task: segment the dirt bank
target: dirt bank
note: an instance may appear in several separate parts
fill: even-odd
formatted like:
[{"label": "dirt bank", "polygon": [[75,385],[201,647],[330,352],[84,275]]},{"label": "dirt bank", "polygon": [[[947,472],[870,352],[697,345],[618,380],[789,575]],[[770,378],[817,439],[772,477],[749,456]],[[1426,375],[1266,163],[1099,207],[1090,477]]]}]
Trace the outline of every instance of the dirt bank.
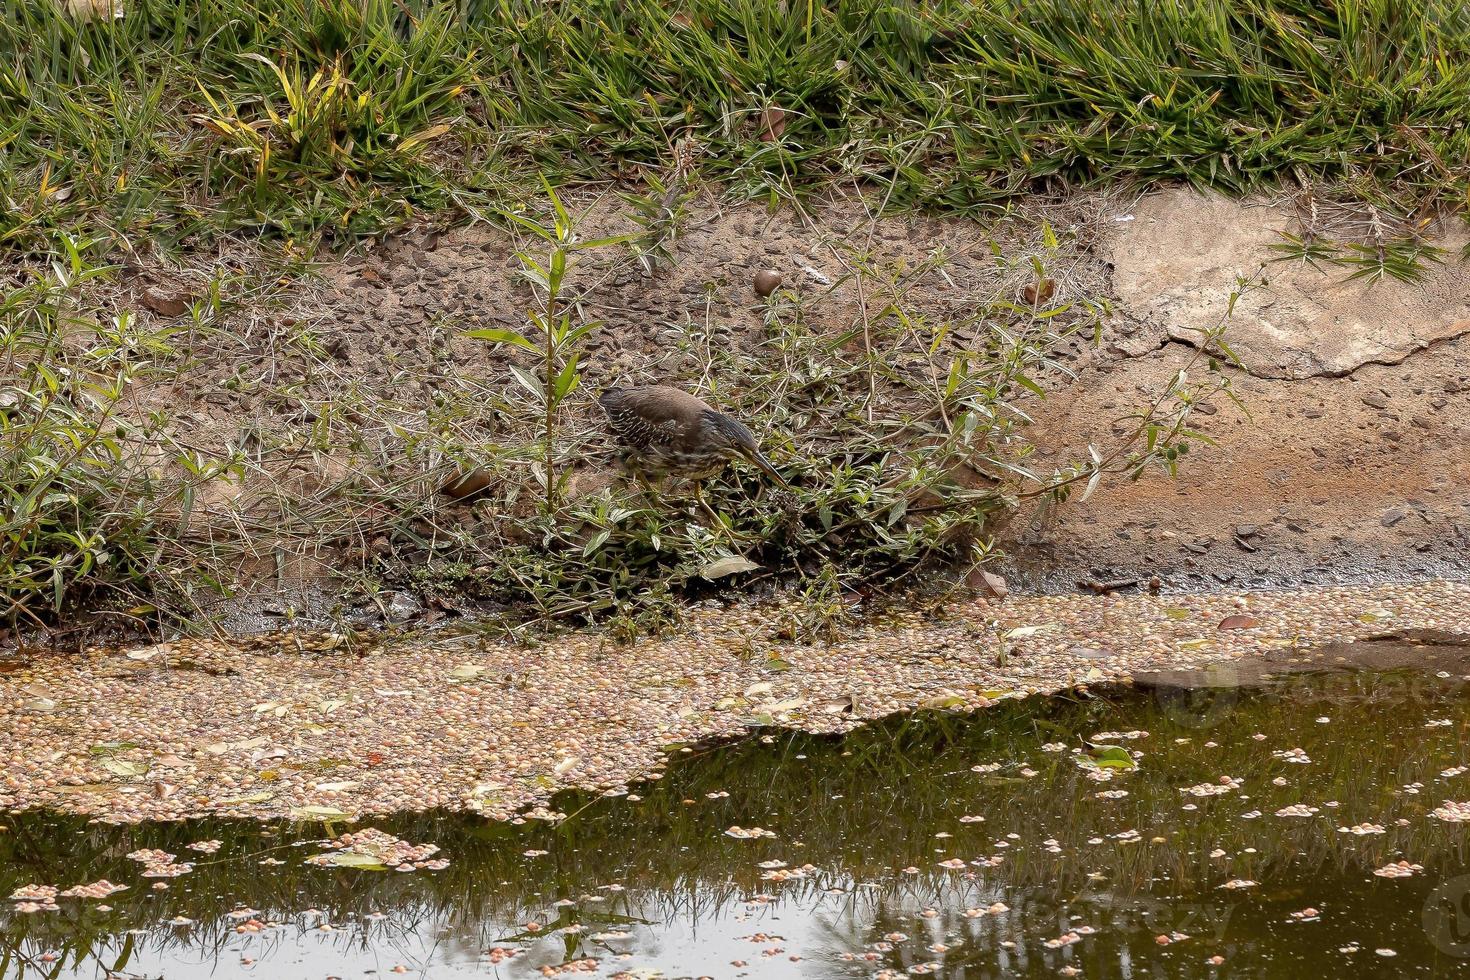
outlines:
[{"label": "dirt bank", "polygon": [[[753,344],[762,337],[764,307],[748,292],[752,273],[769,266],[809,300],[814,329],[837,334],[861,320],[861,296],[847,273],[854,241],[868,241],[876,267],[911,270],[934,265],[903,288],[906,303],[942,322],[994,297],[1018,295],[1029,280],[1030,270],[996,265],[990,242],[1034,248],[1043,222],[1064,231],[1065,244],[1047,263],[1058,303],[1110,295],[1112,308],[1097,348],[1076,337],[1062,353],[1076,380],[1054,377],[1051,398],[1031,406],[1044,462],[1058,463],[1084,454],[1087,443],[1109,446],[1192,354],[1190,329],[1222,320],[1238,276],[1259,281],[1237,304],[1226,335],[1245,368],[1228,368],[1240,403],[1218,397],[1191,420],[1215,445],[1198,444],[1175,480],[1153,471],[1136,483],[1114,480],[1088,501],[1032,514],[1008,530],[1006,570],[1024,587],[1064,593],[1084,583],[1149,582],[1184,590],[1464,575],[1470,550],[1470,301],[1459,231],[1438,240],[1447,251],[1420,282],[1353,279],[1353,267],[1280,261],[1280,232],[1301,233],[1310,223],[1298,198],[1233,202],[1177,189],[1141,199],[1097,196],[1029,204],[1008,221],[885,219],[874,223],[859,201],[841,200],[805,215],[740,208],[708,214],[676,241],[668,268],[652,280],[626,269],[587,293],[588,306],[606,319],[591,356],[593,378],[691,376],[700,365],[675,342],[689,329],[707,329],[714,343]],[[511,326],[517,323],[508,243],[495,234],[473,229],[435,240],[432,253],[408,244],[325,271],[326,291],[307,305],[350,337],[344,367],[386,377],[396,360],[419,358],[436,314],[463,315],[466,326]],[[473,374],[485,353],[454,341],[452,359],[460,372]],[[1342,232],[1350,217],[1338,211],[1318,232]]]},{"label": "dirt bank", "polygon": [[[1036,421],[1019,434],[1041,448],[1032,460],[1042,472],[1115,444],[1194,352],[1195,329],[1224,319],[1239,277],[1253,281],[1231,315],[1227,337],[1243,366],[1224,366],[1240,403],[1217,397],[1195,409],[1190,424],[1200,432],[1176,479],[1151,469],[1138,482],[1106,481],[1090,500],[1024,512],[1004,531],[1002,571],[1022,590],[1161,588],[1165,591],[1463,576],[1470,547],[1470,336],[1470,276],[1452,232],[1420,282],[1359,276],[1355,265],[1281,260],[1282,233],[1357,235],[1350,211],[1305,214],[1298,198],[1232,202],[1174,189],[1140,199],[1110,194],[1026,201],[993,218],[873,218],[871,201],[849,196],[778,211],[699,200],[656,262],[587,255],[571,290],[579,312],[602,323],[587,341],[584,387],[566,413],[570,437],[592,440],[568,487],[574,497],[604,488],[617,474],[596,440],[592,393],[624,379],[708,387],[716,359],[736,362],[771,348],[773,315],[848,346],[893,303],[936,330],[998,303],[1023,303],[1042,259],[1060,325],[1085,323],[1088,309],[1107,307],[1096,347],[1089,330],[1059,345],[1045,400],[1028,396],[1016,406]],[[479,225],[446,231],[422,228],[343,259],[318,262],[312,277],[273,279],[273,263],[247,245],[168,266],[139,256],[96,298],[101,312],[175,330],[177,369],[130,397],[128,412],[164,416],[173,445],[210,457],[241,452],[246,476],[200,490],[190,555],[162,571],[181,582],[204,561],[227,595],[196,587],[193,619],[236,633],[273,629],[287,619],[311,629],[485,610],[441,598],[456,587],[431,566],[445,538],[475,541],[493,519],[437,495],[447,473],[532,438],[503,352],[465,338],[466,330],[522,327],[529,300],[510,235]],[[783,456],[819,458],[825,445],[804,428],[814,409],[777,388],[753,395],[760,417],[777,419],[762,437]],[[216,329],[188,332],[174,300],[202,297],[223,290]],[[636,231],[628,213],[608,198],[590,205],[584,235]],[[800,399],[820,390],[820,363],[787,365]],[[752,291],[755,271],[775,270],[784,283],[773,304]],[[949,352],[985,342],[961,331],[943,338]],[[508,508],[533,509],[531,493],[506,498]],[[715,401],[752,393],[716,390]]]}]

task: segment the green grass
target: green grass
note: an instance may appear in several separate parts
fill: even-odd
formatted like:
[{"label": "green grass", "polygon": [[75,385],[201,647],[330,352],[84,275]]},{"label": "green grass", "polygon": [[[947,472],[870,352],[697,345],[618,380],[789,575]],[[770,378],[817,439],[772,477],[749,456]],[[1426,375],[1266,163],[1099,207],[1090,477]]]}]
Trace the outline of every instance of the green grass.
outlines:
[{"label": "green grass", "polygon": [[[742,195],[786,195],[836,179],[878,185],[893,205],[970,210],[1040,182],[1072,185],[1125,178],[1180,179],[1235,191],[1282,179],[1345,180],[1363,196],[1464,203],[1470,153],[1470,12],[1453,0],[1178,0],[1000,0],[911,4],[861,0],[840,4],[692,0],[677,6],[648,0],[485,1],[453,6],[410,0],[130,0],[123,19],[76,23],[46,0],[6,1],[0,21],[0,189],[9,205],[0,221],[0,245],[42,251],[57,228],[139,248],[149,238],[164,248],[231,230],[269,232],[308,246],[320,238],[373,234],[423,210],[462,216],[519,194],[538,170],[554,180],[631,181],[659,173],[682,138],[699,148],[695,169]],[[759,114],[775,105],[787,112],[779,135],[762,128]]]}]

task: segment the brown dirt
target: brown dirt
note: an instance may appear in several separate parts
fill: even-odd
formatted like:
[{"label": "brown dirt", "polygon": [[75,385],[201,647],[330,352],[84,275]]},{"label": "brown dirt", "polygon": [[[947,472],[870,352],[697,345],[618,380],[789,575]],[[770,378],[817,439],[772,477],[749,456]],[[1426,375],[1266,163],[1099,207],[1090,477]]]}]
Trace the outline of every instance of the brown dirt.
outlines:
[{"label": "brown dirt", "polygon": [[[1368,365],[1347,378],[1273,382],[1239,374],[1234,387],[1249,413],[1227,402],[1196,425],[1218,444],[1202,447],[1182,466],[1177,480],[1153,473],[1134,483],[1114,482],[1085,503],[1067,504],[1050,521],[1030,526],[1019,538],[1018,564],[1039,581],[1064,589],[1077,578],[1105,581],[1156,576],[1185,587],[1330,582],[1463,574],[1470,551],[1470,431],[1470,349],[1463,340],[1417,354],[1399,367]],[[1187,358],[1187,349],[1174,344],[1083,376],[1068,399],[1055,399],[1040,418],[1039,439],[1057,446],[1110,434],[1111,420],[1137,403],[1140,388],[1160,384]]]},{"label": "brown dirt", "polygon": [[[1184,364],[1192,350],[1175,339],[1180,310],[1212,322],[1222,314],[1236,268],[1226,268],[1233,244],[1237,271],[1265,268],[1269,283],[1243,300],[1227,338],[1238,347],[1241,334],[1252,344],[1245,370],[1230,370],[1242,408],[1222,400],[1217,413],[1194,417],[1195,426],[1217,442],[1187,459],[1176,481],[1151,473],[1136,483],[1112,483],[1084,504],[1073,504],[1021,534],[1016,567],[1034,582],[1065,589],[1080,579],[1102,582],[1158,577],[1187,588],[1464,575],[1470,553],[1470,340],[1457,328],[1470,297],[1464,283],[1469,268],[1456,249],[1419,284],[1347,282],[1348,270],[1273,265],[1262,229],[1291,228],[1291,203],[1227,202],[1173,190],[1138,202],[1136,219],[1114,235],[1110,250],[1119,263],[1129,258],[1127,292],[1139,305],[1122,304],[1117,329],[1126,338],[1038,414],[1037,439],[1065,450],[1085,441],[1108,438],[1116,423]],[[1352,346],[1361,324],[1375,321],[1375,347]],[[1281,376],[1280,365],[1317,365],[1295,380]],[[1168,257],[1139,258],[1139,249],[1172,249]]]},{"label": "brown dirt", "polygon": [[[1009,531],[1007,572],[1025,585],[1053,590],[1159,576],[1166,589],[1462,574],[1470,544],[1470,454],[1464,450],[1470,417],[1470,338],[1444,333],[1425,349],[1407,350],[1396,365],[1365,364],[1335,377],[1269,378],[1231,371],[1246,412],[1223,401],[1195,423],[1219,445],[1196,445],[1176,480],[1152,474],[1134,484],[1105,485],[1091,500],[1015,523]],[[239,577],[260,587],[234,608],[236,629],[265,625],[245,613],[296,601],[342,561],[339,553],[293,527],[301,496],[324,495],[346,474],[430,495],[450,462],[403,435],[438,429],[469,445],[502,435],[509,424],[496,404],[511,383],[502,356],[458,335],[468,328],[521,325],[527,299],[506,234],[478,225],[445,233],[424,229],[322,266],[316,282],[263,298],[257,286],[240,286],[221,333],[195,339],[192,368],[149,392],[140,407],[171,411],[182,443],[213,452],[231,442],[260,448],[256,460],[268,475],[230,493],[270,501],[288,486],[297,498],[253,529],[274,539],[239,560]],[[1118,237],[1137,224],[1113,220],[1140,207],[1156,224],[1177,210],[1108,196],[1030,203],[994,219],[871,218],[862,199],[840,198],[803,212],[699,203],[664,267],[651,276],[632,261],[589,260],[574,282],[580,304],[605,326],[592,337],[586,396],[619,379],[698,381],[711,350],[760,343],[765,305],[752,290],[756,270],[775,269],[816,330],[854,330],[896,295],[938,324],[998,297],[1018,301],[1032,276],[1029,264],[998,265],[990,242],[1016,257],[1040,251],[1041,219],[1063,232],[1068,245],[1047,264],[1058,289],[1053,302],[1113,294],[1115,308],[1099,349],[1075,340],[1063,358],[1079,376],[1033,409],[1048,464],[1080,456],[1089,441],[1116,442],[1122,417],[1142,407],[1191,352],[1129,283],[1131,303],[1117,298]],[[212,270],[198,263],[188,270],[141,268],[111,302],[150,321],[166,320],[136,304],[147,287],[198,295]],[[848,272],[855,252],[867,251],[900,284],[881,295],[859,294]],[[358,458],[312,445],[316,432],[353,424],[369,448]],[[626,232],[629,221],[605,200],[591,209],[586,235]],[[1209,242],[1219,239],[1230,216],[1212,204]],[[1310,305],[1311,281],[1294,271],[1291,286]],[[1253,216],[1242,248],[1259,248],[1259,219]],[[368,457],[392,460],[387,472],[365,475]],[[1200,237],[1199,214],[1178,214],[1195,229],[1173,244]],[[1338,289],[1340,272],[1321,275],[1323,290]],[[222,256],[216,263],[251,269],[253,262]],[[1295,357],[1311,331],[1291,334]],[[1420,311],[1438,301],[1433,290],[1418,298]],[[1251,356],[1271,359],[1259,343]],[[330,605],[329,593],[308,604]]]}]

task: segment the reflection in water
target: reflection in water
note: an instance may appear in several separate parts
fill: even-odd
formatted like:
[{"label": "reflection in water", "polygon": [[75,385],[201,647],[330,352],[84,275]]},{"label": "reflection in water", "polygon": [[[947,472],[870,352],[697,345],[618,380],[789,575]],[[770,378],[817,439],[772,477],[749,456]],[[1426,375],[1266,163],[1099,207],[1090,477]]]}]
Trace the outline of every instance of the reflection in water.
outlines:
[{"label": "reflection in water", "polygon": [[[57,911],[0,910],[0,975],[7,977],[193,977],[504,976],[894,977],[1246,977],[1470,975],[1470,899],[1465,826],[1430,816],[1446,800],[1470,800],[1470,751],[1464,740],[1470,712],[1459,651],[1422,650],[1436,667],[1296,675],[1247,689],[1215,685],[1206,696],[1182,696],[1178,685],[1004,704],[972,718],[922,712],[838,738],[782,734],[696,752],[638,797],[559,799],[566,820],[504,825],[464,816],[414,815],[373,823],[410,842],[439,844],[449,867],[408,873],[306,864],[341,827],[200,822],[121,828],[31,813],[7,818],[0,839],[0,894],[31,884],[69,887],[105,878],[129,888],[100,900],[56,898]],[[196,866],[177,878],[146,879],[130,852],[156,847]],[[1138,753],[1138,769],[1108,768],[1118,753],[1082,752],[1084,739]],[[196,853],[189,843],[219,839],[218,853]],[[1373,874],[1402,859],[1408,877]]]}]

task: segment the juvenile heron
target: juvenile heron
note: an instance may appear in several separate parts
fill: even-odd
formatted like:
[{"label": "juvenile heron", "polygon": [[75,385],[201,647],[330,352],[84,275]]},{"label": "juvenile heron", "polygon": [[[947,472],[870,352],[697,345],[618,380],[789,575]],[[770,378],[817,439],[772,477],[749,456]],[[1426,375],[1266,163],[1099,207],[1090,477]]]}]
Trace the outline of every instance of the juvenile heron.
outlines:
[{"label": "juvenile heron", "polygon": [[752,431],[736,418],[716,410],[700,398],[672,386],[652,385],[629,388],[610,388],[599,397],[599,403],[624,450],[624,462],[638,474],[658,477],[675,474],[696,481],[716,475],[735,457],[744,457],[768,475],[780,488],[790,487],[762,452]]}]

